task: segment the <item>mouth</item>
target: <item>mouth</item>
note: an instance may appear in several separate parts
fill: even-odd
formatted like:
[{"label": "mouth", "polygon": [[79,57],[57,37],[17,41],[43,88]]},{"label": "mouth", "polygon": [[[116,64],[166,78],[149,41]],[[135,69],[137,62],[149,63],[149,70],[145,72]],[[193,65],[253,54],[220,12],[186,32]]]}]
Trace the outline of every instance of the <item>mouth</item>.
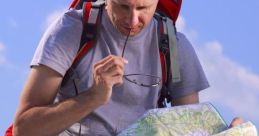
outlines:
[{"label": "mouth", "polygon": [[128,31],[135,32],[137,32],[139,29],[139,27],[128,27],[122,26],[123,28],[124,29]]},{"label": "mouth", "polygon": [[127,35],[129,32],[130,30],[130,36],[133,36],[139,33],[141,29],[141,27],[137,26],[131,27],[123,25],[118,25],[119,32],[120,30],[122,34],[123,33],[125,35]]}]

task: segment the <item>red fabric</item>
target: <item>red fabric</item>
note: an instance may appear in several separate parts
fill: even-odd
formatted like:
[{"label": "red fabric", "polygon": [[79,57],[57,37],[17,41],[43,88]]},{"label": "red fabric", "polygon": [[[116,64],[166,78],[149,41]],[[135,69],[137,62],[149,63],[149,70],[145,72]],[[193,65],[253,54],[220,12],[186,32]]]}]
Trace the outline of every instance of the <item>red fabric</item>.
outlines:
[{"label": "red fabric", "polygon": [[12,124],[6,131],[4,136],[12,136],[12,132],[13,126]]},{"label": "red fabric", "polygon": [[162,35],[164,32],[164,25],[165,24],[161,23],[161,26],[160,31]]},{"label": "red fabric", "polygon": [[[181,8],[182,0],[177,0],[177,2],[174,1],[176,0],[159,0],[158,5],[158,9],[162,11],[167,15],[175,22],[177,19]],[[75,8],[79,2],[81,0],[73,0],[73,1],[70,6],[69,8]]]},{"label": "red fabric", "polygon": [[[82,49],[81,49],[73,62],[72,66],[73,65],[77,64],[86,53],[92,48],[94,41],[88,41],[90,42],[86,43],[88,45],[84,45]],[[84,10],[85,14],[84,12],[84,18],[83,16],[84,20],[84,23],[87,24],[88,22],[89,17],[92,4],[90,3],[92,2],[86,2],[88,3],[84,4],[85,8],[84,6]]]},{"label": "red fabric", "polygon": [[69,9],[74,8],[77,6],[80,0],[73,0],[73,1],[69,7]]},{"label": "red fabric", "polygon": [[157,6],[158,10],[159,10],[163,12],[175,22],[176,22],[177,19],[181,8],[182,0],[177,0],[177,2],[174,1],[176,0],[159,0],[158,4],[158,8]]},{"label": "red fabric", "polygon": [[72,66],[73,65],[75,65],[82,59],[85,54],[87,54],[88,51],[92,48],[95,41],[90,41],[86,43],[88,45],[84,45],[82,49],[81,49],[73,62]]},{"label": "red fabric", "polygon": [[84,16],[84,23],[86,23],[87,25],[89,17],[91,8],[92,6],[91,2],[87,2],[85,5],[84,11],[85,9],[84,13],[85,11]]}]

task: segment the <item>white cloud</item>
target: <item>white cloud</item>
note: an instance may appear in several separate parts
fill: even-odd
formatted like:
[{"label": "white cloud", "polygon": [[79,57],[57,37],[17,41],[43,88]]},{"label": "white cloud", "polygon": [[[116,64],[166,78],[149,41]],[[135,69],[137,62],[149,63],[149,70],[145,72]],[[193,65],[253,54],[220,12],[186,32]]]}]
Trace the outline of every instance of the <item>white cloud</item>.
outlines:
[{"label": "white cloud", "polygon": [[4,62],[5,63],[6,60],[4,54],[5,47],[3,43],[0,42],[0,64],[1,66]]},{"label": "white cloud", "polygon": [[65,10],[58,10],[54,11],[47,16],[42,26],[42,29],[45,30],[46,30],[46,28],[60,16]]},{"label": "white cloud", "polygon": [[258,96],[259,98],[259,76],[253,73],[246,68],[238,64],[224,55],[222,45],[218,42],[209,42],[204,46],[197,48],[198,53],[200,58],[203,63],[204,68],[209,80],[211,84],[211,88],[206,91],[202,93],[202,99],[211,100],[226,106],[226,108],[230,109],[234,113],[247,116],[252,119],[259,121],[257,117],[259,111],[258,107],[259,101]]},{"label": "white cloud", "polygon": [[[232,114],[236,115],[245,116],[254,121],[259,122],[258,113],[259,115],[259,110],[258,106],[259,102],[259,76],[254,73],[247,68],[239,64],[233,60],[224,55],[224,46],[218,41],[210,41],[205,44],[200,46],[194,46],[200,59],[206,74],[210,83],[211,87],[201,93],[201,101],[209,101],[217,103],[224,106],[224,109],[228,109],[228,111],[232,111]],[[195,31],[188,28],[185,21],[183,17],[180,17],[177,23],[178,30],[184,32],[191,41],[192,43],[196,43],[193,41],[198,39],[198,35]]]},{"label": "white cloud", "polygon": [[182,32],[187,36],[190,41],[195,42],[197,40],[198,34],[197,32],[189,28],[188,27],[186,24],[185,18],[181,16],[179,16],[177,20],[176,25],[177,31]]}]

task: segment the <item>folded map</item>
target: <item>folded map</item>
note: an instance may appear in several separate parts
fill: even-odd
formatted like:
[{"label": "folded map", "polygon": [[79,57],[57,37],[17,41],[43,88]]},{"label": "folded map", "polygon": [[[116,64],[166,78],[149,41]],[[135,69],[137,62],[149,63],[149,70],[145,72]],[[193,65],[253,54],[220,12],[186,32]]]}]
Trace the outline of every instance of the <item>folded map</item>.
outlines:
[{"label": "folded map", "polygon": [[234,127],[229,129],[227,125],[221,116],[211,103],[200,103],[198,104],[186,105],[167,108],[152,109],[147,112],[133,124],[126,129],[117,135],[120,136],[212,136],[210,135],[219,136],[257,136],[257,131],[255,126],[250,122],[246,122]]}]

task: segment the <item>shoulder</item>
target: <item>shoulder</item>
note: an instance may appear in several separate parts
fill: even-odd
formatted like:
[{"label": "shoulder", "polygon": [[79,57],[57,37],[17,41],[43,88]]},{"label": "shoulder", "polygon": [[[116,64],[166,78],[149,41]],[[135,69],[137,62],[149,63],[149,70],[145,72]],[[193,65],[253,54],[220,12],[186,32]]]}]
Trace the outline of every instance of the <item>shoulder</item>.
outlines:
[{"label": "shoulder", "polygon": [[[82,24],[81,17],[82,11],[78,10],[68,10],[59,15],[57,18],[48,28],[44,34],[42,38],[43,43],[47,43],[60,42],[61,44],[66,43],[66,44],[71,42],[75,43],[74,40],[78,41],[79,38],[80,40],[82,29]],[[51,44],[49,45],[53,45],[55,44]]]},{"label": "shoulder", "polygon": [[195,51],[192,44],[186,36],[186,35],[180,32],[178,32],[176,33],[177,43],[178,49],[181,55],[182,54],[191,54],[189,53],[195,54]]},{"label": "shoulder", "polygon": [[59,16],[48,28],[45,32],[40,41],[32,62],[31,65],[34,65],[43,64],[57,71],[62,75],[64,75],[66,71],[70,66],[74,57],[76,54],[80,44],[80,40],[82,31],[81,12],[76,10],[68,10],[59,15]]},{"label": "shoulder", "polygon": [[72,9],[73,10],[68,10],[63,13],[63,15],[61,15],[61,18],[75,22],[81,22],[79,23],[83,22],[81,20],[83,13],[83,11],[82,10],[78,10]]},{"label": "shoulder", "polygon": [[184,34],[180,32],[176,32],[176,36],[177,40],[179,46],[191,46],[191,43],[190,42],[185,35],[186,34]]},{"label": "shoulder", "polygon": [[[82,11],[78,10],[68,10],[66,11],[65,11],[61,14],[57,18],[48,28],[45,33],[42,39],[43,41],[48,40],[45,42],[59,42],[63,44],[64,43],[68,43],[72,42],[75,43],[74,40],[78,41],[79,38],[80,40],[82,29],[82,20],[81,22]],[[52,45],[51,43],[50,45]]]},{"label": "shoulder", "polygon": [[[69,29],[69,28],[72,30],[82,29],[82,21],[81,19],[82,15],[82,11],[80,10],[68,10],[66,11],[65,11],[60,15],[58,17],[49,27],[49,29],[58,30],[61,28],[66,30],[66,28]],[[72,27],[73,29],[71,29]]]},{"label": "shoulder", "polygon": [[187,39],[185,35],[186,34],[184,34],[180,32],[176,32],[176,35],[178,39]]},{"label": "shoulder", "polygon": [[180,67],[184,68],[187,65],[191,66],[191,65],[193,66],[199,64],[199,59],[196,52],[194,47],[187,37],[182,33],[178,32],[177,32],[176,36],[177,38],[177,42],[178,56],[180,57],[178,57],[180,65]]}]

